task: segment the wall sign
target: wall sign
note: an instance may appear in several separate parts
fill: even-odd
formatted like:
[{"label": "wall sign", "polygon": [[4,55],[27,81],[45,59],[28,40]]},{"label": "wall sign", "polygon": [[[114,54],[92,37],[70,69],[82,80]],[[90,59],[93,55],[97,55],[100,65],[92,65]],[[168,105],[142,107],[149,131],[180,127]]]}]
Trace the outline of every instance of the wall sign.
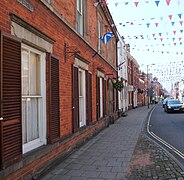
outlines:
[{"label": "wall sign", "polygon": [[16,0],[20,3],[30,11],[33,12],[34,11],[33,7],[29,2],[28,4],[27,0]]}]

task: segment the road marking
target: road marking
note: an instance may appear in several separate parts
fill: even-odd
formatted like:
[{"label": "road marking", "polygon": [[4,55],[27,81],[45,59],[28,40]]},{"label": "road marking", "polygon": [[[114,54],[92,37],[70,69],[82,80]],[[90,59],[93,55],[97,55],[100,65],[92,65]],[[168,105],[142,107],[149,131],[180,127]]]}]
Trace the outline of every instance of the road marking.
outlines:
[{"label": "road marking", "polygon": [[183,159],[184,159],[184,154],[177,149],[173,146],[168,143],[159,137],[151,131],[149,129],[151,116],[155,108],[155,106],[151,111],[148,118],[147,131],[150,135],[158,141],[163,144],[179,156]]}]

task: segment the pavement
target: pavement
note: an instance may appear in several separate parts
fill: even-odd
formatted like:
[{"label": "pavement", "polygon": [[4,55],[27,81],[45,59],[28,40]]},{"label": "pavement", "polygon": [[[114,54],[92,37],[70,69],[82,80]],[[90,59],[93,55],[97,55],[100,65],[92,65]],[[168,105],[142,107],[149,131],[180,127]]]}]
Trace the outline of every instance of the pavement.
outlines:
[{"label": "pavement", "polygon": [[128,116],[120,118],[107,128],[102,131],[96,136],[60,163],[60,164],[52,168],[45,176],[39,179],[46,180],[109,180],[149,180],[153,179],[170,180],[184,180],[184,171],[179,163],[166,151],[147,136],[144,128],[147,120],[148,114],[155,105],[150,105],[150,109],[145,106],[134,109],[127,112]]}]

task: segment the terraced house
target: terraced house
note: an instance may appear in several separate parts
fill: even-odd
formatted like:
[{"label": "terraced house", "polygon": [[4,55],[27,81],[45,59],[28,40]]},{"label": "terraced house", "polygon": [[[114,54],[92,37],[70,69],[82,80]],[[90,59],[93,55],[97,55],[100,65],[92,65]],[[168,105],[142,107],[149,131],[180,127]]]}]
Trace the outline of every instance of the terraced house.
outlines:
[{"label": "terraced house", "polygon": [[[109,121],[117,119],[117,92],[113,87],[112,78],[117,79],[117,43],[118,39],[115,26],[106,4],[102,1],[86,0],[69,0],[65,1],[57,0],[0,0],[0,95],[0,163],[0,179],[5,178],[13,179],[18,178],[38,178],[40,174],[44,173],[51,164],[64,157],[70,152],[96,133],[108,125]],[[108,32],[112,32],[113,36],[106,44],[99,38]]]}]

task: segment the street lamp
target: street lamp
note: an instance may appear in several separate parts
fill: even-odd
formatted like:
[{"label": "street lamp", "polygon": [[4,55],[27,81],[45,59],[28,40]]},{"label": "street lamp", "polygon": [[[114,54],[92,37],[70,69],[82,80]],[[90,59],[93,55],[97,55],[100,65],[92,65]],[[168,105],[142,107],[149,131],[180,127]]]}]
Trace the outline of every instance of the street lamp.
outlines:
[{"label": "street lamp", "polygon": [[148,69],[149,65],[156,65],[154,64],[148,64],[147,67],[147,93],[148,105],[148,110],[149,108],[149,94],[148,81]]}]

